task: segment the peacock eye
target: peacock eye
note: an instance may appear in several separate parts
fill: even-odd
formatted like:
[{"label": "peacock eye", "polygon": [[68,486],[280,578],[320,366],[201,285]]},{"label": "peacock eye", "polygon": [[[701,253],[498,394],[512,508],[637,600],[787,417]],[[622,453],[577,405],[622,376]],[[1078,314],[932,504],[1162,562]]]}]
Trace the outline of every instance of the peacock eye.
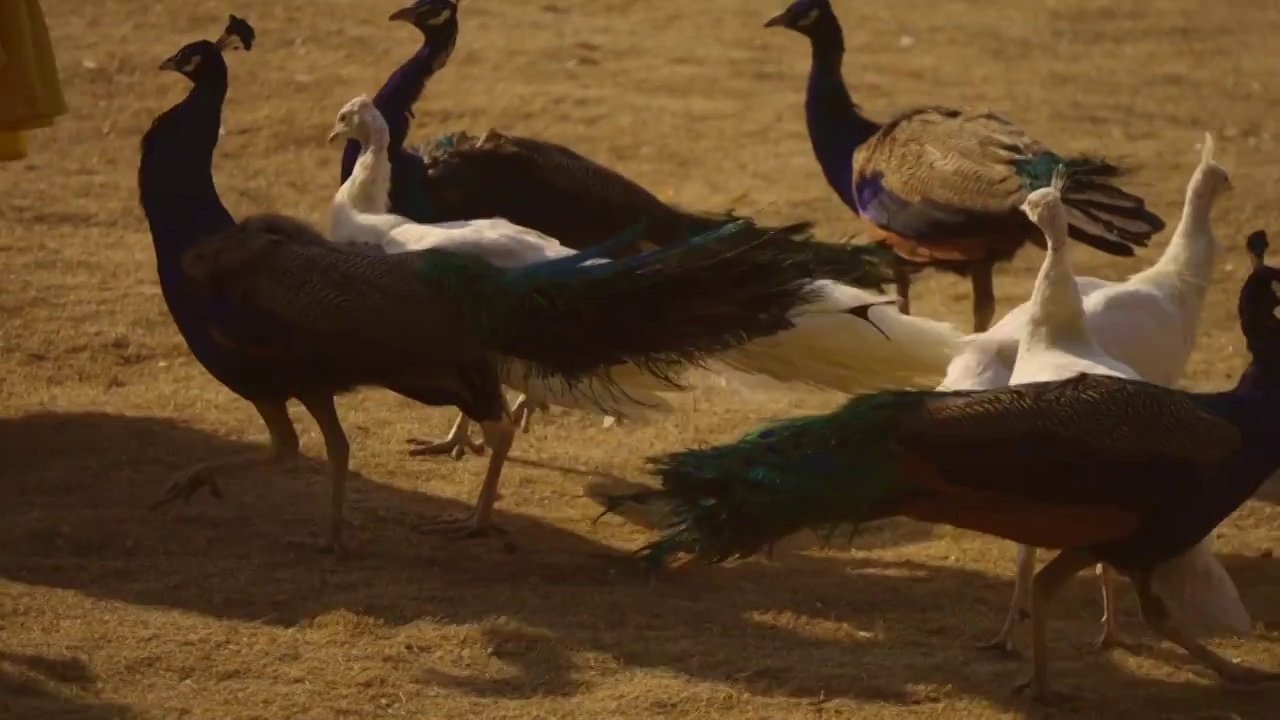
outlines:
[{"label": "peacock eye", "polygon": [[441,13],[433,17],[426,22],[431,25],[439,25],[444,23],[452,16],[453,12],[450,8],[445,8]]},{"label": "peacock eye", "polygon": [[812,8],[809,12],[798,20],[796,24],[801,27],[806,27],[814,22],[817,18],[820,12],[818,8]]}]

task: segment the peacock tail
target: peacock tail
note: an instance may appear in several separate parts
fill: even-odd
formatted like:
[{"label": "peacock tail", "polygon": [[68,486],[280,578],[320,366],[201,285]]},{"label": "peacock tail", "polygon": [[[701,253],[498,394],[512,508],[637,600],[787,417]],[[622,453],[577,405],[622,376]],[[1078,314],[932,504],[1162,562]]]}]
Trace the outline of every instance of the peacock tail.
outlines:
[{"label": "peacock tail", "polygon": [[[672,506],[675,520],[666,535],[641,550],[655,564],[677,551],[713,562],[750,555],[803,528],[830,533],[839,527],[897,515],[989,533],[1035,547],[1097,547],[1132,537],[1152,516],[1168,518],[1176,528],[1191,527],[1180,519],[1189,507],[1220,501],[1210,477],[1239,453],[1244,439],[1239,427],[1210,409],[1203,397],[1121,377],[1082,375],[1069,379],[974,392],[894,391],[859,396],[831,413],[781,421],[725,445],[670,454],[649,461],[663,488],[612,498],[609,505],[659,500]],[[1179,552],[1199,541],[1192,533]]]},{"label": "peacock tail", "polygon": [[643,491],[610,499],[606,513],[627,502],[646,502],[658,499],[673,506],[672,527],[664,537],[640,549],[647,561],[659,566],[671,553],[687,553],[712,563],[755,554],[787,536],[806,528],[828,535],[841,527],[874,519],[904,487],[896,481],[901,454],[894,442],[892,420],[906,408],[914,407],[936,393],[929,391],[904,391],[863,395],[831,413],[794,418],[766,425],[729,444],[668,454],[650,459],[652,471],[662,483],[662,491]]}]

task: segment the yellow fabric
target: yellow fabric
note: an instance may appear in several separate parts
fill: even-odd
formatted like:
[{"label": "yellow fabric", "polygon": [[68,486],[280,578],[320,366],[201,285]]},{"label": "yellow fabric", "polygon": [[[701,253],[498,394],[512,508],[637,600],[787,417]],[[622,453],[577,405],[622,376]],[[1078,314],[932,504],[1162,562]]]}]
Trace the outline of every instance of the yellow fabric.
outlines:
[{"label": "yellow fabric", "polygon": [[0,132],[0,162],[14,161],[24,159],[27,155],[26,143],[24,135],[20,132]]},{"label": "yellow fabric", "polygon": [[57,66],[43,13],[37,0],[0,0],[0,132],[24,131],[51,126],[56,117],[68,112],[57,70]]}]

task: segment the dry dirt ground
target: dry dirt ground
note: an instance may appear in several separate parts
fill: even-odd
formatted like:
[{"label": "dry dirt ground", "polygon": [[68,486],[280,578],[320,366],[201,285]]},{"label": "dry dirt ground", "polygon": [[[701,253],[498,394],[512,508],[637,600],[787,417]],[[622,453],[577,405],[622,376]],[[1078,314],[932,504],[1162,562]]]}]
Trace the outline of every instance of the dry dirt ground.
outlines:
[{"label": "dry dirt ground", "polygon": [[[337,179],[338,152],[323,142],[335,111],[356,93],[371,93],[418,42],[413,29],[384,21],[394,1],[242,0],[235,4],[165,0],[46,1],[72,114],[33,137],[31,159],[0,168],[3,328],[0,343],[0,714],[5,718],[356,718],[1223,717],[1274,718],[1280,690],[1226,691],[1166,645],[1139,654],[1089,654],[1100,612],[1095,578],[1081,575],[1060,601],[1052,634],[1056,678],[1077,700],[1057,710],[1039,710],[1009,692],[1025,666],[972,649],[998,627],[1010,587],[1011,546],[978,535],[902,522],[871,528],[848,549],[809,550],[723,567],[684,567],[651,586],[627,554],[653,534],[613,517],[592,525],[598,507],[582,496],[582,482],[599,472],[641,481],[646,454],[729,438],[763,419],[830,407],[836,399],[811,393],[750,398],[723,391],[698,393],[665,425],[604,431],[592,417],[556,413],[519,438],[499,509],[512,541],[449,541],[417,532],[417,522],[472,500],[483,461],[407,458],[405,438],[443,433],[454,416],[369,390],[340,401],[353,446],[352,557],[340,563],[289,541],[311,537],[322,521],[326,488],[320,469],[246,474],[224,484],[229,497],[151,515],[143,509],[181,467],[260,445],[266,436],[251,408],[214,382],[189,356],[163,307],[134,183],[139,138],[152,118],[186,93],[186,82],[154,68],[184,42],[218,35],[229,11],[251,19],[260,46],[230,58],[232,79],[215,171],[223,199],[235,214],[274,208],[321,221]],[[1099,151],[1137,164],[1132,185],[1174,224],[1203,130],[1214,130],[1237,189],[1215,213],[1224,251],[1188,384],[1222,388],[1244,364],[1233,299],[1247,266],[1241,240],[1254,227],[1280,228],[1276,175],[1279,4],[1254,0],[952,0],[901,0],[884,8],[839,1],[850,49],[845,69],[855,97],[877,117],[922,101],[996,107],[1056,147]],[[834,238],[857,229],[822,181],[808,147],[800,109],[809,53],[799,36],[759,27],[779,7],[769,0],[549,0],[543,3],[465,0],[459,48],[418,109],[417,134],[490,127],[559,140],[690,206],[738,208],[769,220],[815,217]],[[1220,528],[1219,547],[1261,629],[1256,639],[1216,643],[1229,656],[1279,669],[1280,569],[1267,553],[1280,539],[1280,493],[1267,489]],[[918,312],[968,323],[968,287],[935,274],[917,282]],[[1026,297],[1041,253],[1031,249],[997,276],[1002,311]],[[1154,259],[1165,238],[1135,261],[1078,251],[1078,270],[1115,279]],[[1123,623],[1141,634],[1131,591],[1124,587]],[[304,421],[304,449],[319,454],[319,433]]]}]

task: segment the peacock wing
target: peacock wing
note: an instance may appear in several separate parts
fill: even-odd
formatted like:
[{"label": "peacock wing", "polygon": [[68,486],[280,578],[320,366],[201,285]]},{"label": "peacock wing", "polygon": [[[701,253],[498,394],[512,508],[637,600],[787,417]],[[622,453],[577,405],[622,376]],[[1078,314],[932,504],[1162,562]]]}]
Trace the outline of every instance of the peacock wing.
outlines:
[{"label": "peacock wing", "polygon": [[[423,362],[438,357],[445,348],[456,347],[462,352],[476,351],[460,307],[446,282],[433,282],[425,256],[448,256],[449,264],[469,266],[482,283],[486,267],[480,260],[441,251],[379,255],[351,252],[329,243],[320,233],[299,220],[280,216],[258,216],[246,219],[227,232],[206,239],[183,255],[182,266],[198,288],[224,298],[238,308],[265,314],[307,346],[334,356],[371,358],[388,365]],[[467,283],[466,273],[453,273],[450,281]]]},{"label": "peacock wing", "polygon": [[854,193],[860,214],[875,225],[904,237],[923,240],[968,231],[975,223],[1015,212],[1027,193],[1012,160],[1042,151],[1043,147],[1013,124],[993,113],[932,107],[910,110],[887,123],[879,132],[854,152]]},{"label": "peacock wing", "polygon": [[1137,528],[1142,510],[1173,489],[1168,483],[1199,481],[1205,474],[1187,470],[1211,466],[1239,450],[1243,441],[1235,425],[1203,409],[1184,393],[1139,381],[1083,374],[1064,381],[1029,384],[982,392],[936,395],[899,416],[893,440],[903,452],[905,475],[911,482],[935,491],[902,513],[916,518],[966,527],[1043,547],[1081,546],[1125,536]]}]

